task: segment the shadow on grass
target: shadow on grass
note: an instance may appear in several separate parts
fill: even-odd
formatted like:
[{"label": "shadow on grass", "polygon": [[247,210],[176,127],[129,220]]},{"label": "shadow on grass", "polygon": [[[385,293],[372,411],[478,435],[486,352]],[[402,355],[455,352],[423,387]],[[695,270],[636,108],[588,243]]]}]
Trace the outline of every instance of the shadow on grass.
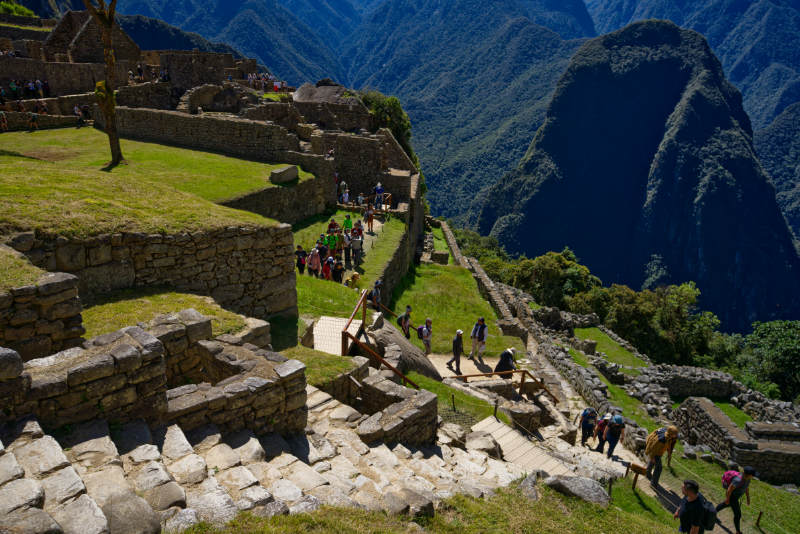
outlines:
[{"label": "shadow on grass", "polygon": [[279,352],[298,345],[299,326],[300,320],[294,317],[276,317],[269,320],[271,326],[270,331],[273,350]]},{"label": "shadow on grass", "polygon": [[2,149],[0,149],[0,156],[6,156],[32,160],[37,161],[47,161],[45,160],[28,155],[19,152]]}]

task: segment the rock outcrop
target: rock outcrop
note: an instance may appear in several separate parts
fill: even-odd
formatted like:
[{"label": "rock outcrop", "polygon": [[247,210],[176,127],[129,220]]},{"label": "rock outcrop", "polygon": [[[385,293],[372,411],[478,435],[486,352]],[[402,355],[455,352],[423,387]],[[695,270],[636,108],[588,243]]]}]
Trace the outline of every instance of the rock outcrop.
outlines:
[{"label": "rock outcrop", "polygon": [[701,35],[663,21],[646,21],[585,43],[571,61],[556,90],[544,123],[519,166],[488,191],[479,218],[479,231],[494,235],[511,250],[533,256],[568,246],[606,283],[618,282],[641,288],[648,267],[656,261],[664,274],[657,284],[694,280],[702,292],[701,306],[717,313],[726,328],[746,329],[753,320],[767,320],[796,315],[800,309],[800,263],[790,232],[778,208],[774,190],[755,156],[749,119],[743,109],[740,93],[726,80],[720,64]]}]

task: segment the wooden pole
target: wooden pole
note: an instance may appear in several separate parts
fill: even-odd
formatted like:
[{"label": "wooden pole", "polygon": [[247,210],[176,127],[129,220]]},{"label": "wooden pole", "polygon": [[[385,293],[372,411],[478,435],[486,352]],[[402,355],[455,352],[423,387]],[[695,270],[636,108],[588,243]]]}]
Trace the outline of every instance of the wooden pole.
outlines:
[{"label": "wooden pole", "polygon": [[495,399],[494,408],[494,414],[493,414],[496,419],[497,417],[497,415],[498,401],[499,400]]},{"label": "wooden pole", "polygon": [[456,408],[454,396],[454,394],[451,394],[451,398],[453,410],[455,412],[457,411]]},{"label": "wooden pole", "polygon": [[634,475],[633,481],[632,484],[632,489],[636,490],[636,486],[638,481],[639,474],[637,471]]},{"label": "wooden pole", "polygon": [[756,522],[756,526],[760,528],[760,522],[763,515],[763,511],[760,511]]}]

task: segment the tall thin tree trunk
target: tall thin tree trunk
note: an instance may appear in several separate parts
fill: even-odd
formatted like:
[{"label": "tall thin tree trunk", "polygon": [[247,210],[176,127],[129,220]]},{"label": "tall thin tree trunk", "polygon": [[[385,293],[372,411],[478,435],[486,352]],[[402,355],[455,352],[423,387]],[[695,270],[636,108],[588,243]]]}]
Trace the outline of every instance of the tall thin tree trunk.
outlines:
[{"label": "tall thin tree trunk", "polygon": [[105,76],[107,92],[107,101],[105,111],[105,131],[108,136],[112,159],[109,166],[117,166],[124,159],[121,148],[119,136],[116,123],[116,116],[114,92],[116,88],[116,83],[115,76],[116,72],[112,38],[113,24],[112,27],[102,27],[102,37],[104,49],[105,69]]}]

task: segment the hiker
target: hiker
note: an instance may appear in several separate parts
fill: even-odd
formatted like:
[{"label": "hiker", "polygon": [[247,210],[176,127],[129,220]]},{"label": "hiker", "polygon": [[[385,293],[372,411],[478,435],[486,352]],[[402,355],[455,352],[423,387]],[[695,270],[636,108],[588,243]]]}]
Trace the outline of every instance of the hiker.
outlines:
[{"label": "hiker", "polygon": [[38,129],[38,116],[37,114],[33,112],[29,112],[28,128],[32,131]]},{"label": "hiker", "polygon": [[727,471],[723,474],[722,481],[723,488],[727,489],[725,500],[716,506],[717,513],[729,506],[733,511],[733,518],[736,534],[741,534],[741,528],[740,523],[742,514],[739,500],[744,493],[748,507],[751,504],[749,492],[749,486],[751,481],[757,474],[753,467],[746,466],[742,473],[732,470]]},{"label": "hiker", "polygon": [[77,120],[77,126],[78,128],[82,127],[85,123],[82,113],[78,105],[76,104],[73,109],[73,115],[76,116]]},{"label": "hiker", "polygon": [[345,216],[342,226],[346,232],[348,230],[352,231],[353,227],[353,222],[351,218],[351,216],[348,212]]},{"label": "hiker", "polygon": [[353,261],[356,267],[357,267],[361,264],[363,248],[363,240],[361,236],[354,231],[354,235],[351,236],[351,241],[350,245],[352,249]]},{"label": "hiker", "polygon": [[411,306],[406,306],[405,313],[398,317],[397,322],[401,329],[407,339],[410,339],[410,329],[412,328],[411,319],[411,313],[412,309]]},{"label": "hiker", "polygon": [[338,185],[338,193],[339,201],[343,203],[342,197],[347,189],[347,185],[346,181],[342,180],[341,180]]},{"label": "hiker", "polygon": [[456,331],[456,335],[453,339],[452,344],[453,357],[446,364],[449,369],[453,371],[452,363],[455,362],[455,371],[454,371],[457,375],[461,375],[460,364],[460,358],[463,351],[463,337],[462,339],[463,331],[459,329]]},{"label": "hiker", "polygon": [[333,231],[339,227],[338,223],[336,222],[334,218],[331,218],[329,224],[328,224],[326,232],[329,233]]},{"label": "hiker", "polygon": [[345,205],[350,203],[350,193],[349,189],[346,189],[342,196],[341,201],[341,203]]},{"label": "hiker", "polygon": [[375,198],[375,205],[376,209],[383,210],[384,190],[383,186],[382,186],[381,182],[378,182],[374,190]]},{"label": "hiker", "polygon": [[299,274],[303,275],[305,268],[306,264],[307,252],[303,250],[303,248],[301,245],[297,245],[297,250],[295,251],[296,259],[296,264]]},{"label": "hiker", "polygon": [[604,440],[608,443],[609,447],[607,454],[608,459],[612,458],[614,450],[620,440],[624,439],[625,425],[624,421],[621,415],[615,415],[606,427],[604,433]]},{"label": "hiker", "polygon": [[363,193],[359,193],[358,197],[357,198],[357,205],[360,206],[364,205],[365,201],[365,199]]},{"label": "hiker", "polygon": [[318,248],[313,248],[308,259],[308,274],[317,278],[319,277],[321,265],[321,262]]},{"label": "hiker", "polygon": [[322,271],[324,279],[330,281],[332,278],[332,269],[335,262],[333,256],[333,252],[329,250],[327,256],[324,261],[322,265]]},{"label": "hiker", "polygon": [[373,228],[374,214],[374,210],[373,205],[369,203],[364,213],[365,218],[367,225],[367,231],[370,233],[374,233]]},{"label": "hiker", "polygon": [[699,486],[697,482],[693,480],[688,479],[683,482],[682,489],[683,497],[674,513],[673,517],[680,520],[679,532],[690,534],[703,534],[704,517],[705,511],[703,505],[704,498],[699,493]]},{"label": "hiker", "polygon": [[589,436],[593,434],[597,419],[597,411],[592,407],[587,407],[576,419],[580,418],[581,438],[581,446],[585,446]]},{"label": "hiker", "polygon": [[430,318],[426,318],[424,325],[418,328],[418,336],[422,341],[425,348],[425,356],[431,354],[432,325],[432,321]]},{"label": "hiker", "polygon": [[594,431],[593,436],[598,439],[598,444],[595,450],[603,454],[606,441],[604,432],[612,418],[612,413],[606,413],[603,417],[597,424]]},{"label": "hiker", "polygon": [[678,427],[671,425],[668,427],[663,427],[655,430],[647,437],[645,453],[648,458],[647,471],[647,477],[651,480],[650,485],[655,488],[658,487],[660,477],[662,470],[662,457],[666,451],[668,455],[667,465],[671,467],[671,460],[673,452],[678,436]]},{"label": "hiker", "polygon": [[374,287],[369,296],[370,303],[372,304],[375,310],[380,311],[381,299],[381,280],[376,280]]},{"label": "hiker", "polygon": [[[517,350],[511,346],[500,354],[500,358],[498,363],[494,369],[494,372],[511,371],[517,369],[514,358]],[[513,374],[509,373],[501,376],[504,379],[513,379]]]},{"label": "hiker", "polygon": [[345,270],[340,258],[337,256],[332,272],[332,277],[334,281],[340,284],[343,282],[343,278]]},{"label": "hiker", "polygon": [[484,317],[479,317],[471,332],[471,336],[472,347],[469,359],[474,362],[474,358],[477,354],[479,361],[483,364],[483,360],[482,356],[485,349],[485,346],[487,327],[485,323]]},{"label": "hiker", "polygon": [[345,262],[345,268],[351,268],[351,253],[352,237],[350,231],[350,229],[345,227],[344,233],[342,237],[343,247]]}]

